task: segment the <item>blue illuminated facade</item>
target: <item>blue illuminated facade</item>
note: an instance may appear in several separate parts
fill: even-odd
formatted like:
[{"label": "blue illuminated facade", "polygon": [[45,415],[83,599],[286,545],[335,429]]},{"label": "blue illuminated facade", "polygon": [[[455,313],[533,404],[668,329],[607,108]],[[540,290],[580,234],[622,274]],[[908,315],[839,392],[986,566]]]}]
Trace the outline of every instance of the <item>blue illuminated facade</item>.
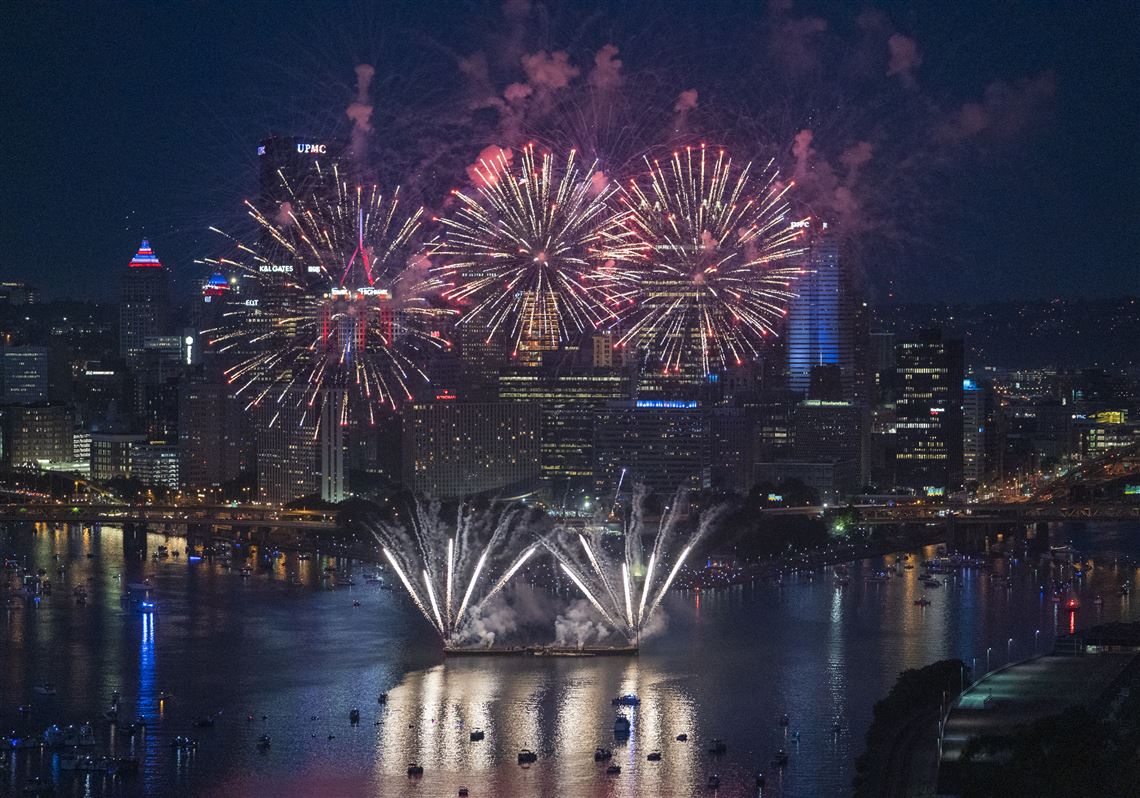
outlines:
[{"label": "blue illuminated facade", "polygon": [[849,399],[853,378],[853,330],[850,305],[845,294],[837,241],[824,224],[814,229],[805,267],[808,272],[798,280],[795,287],[796,297],[789,305],[786,337],[789,389],[807,396],[811,383],[811,371],[814,366],[836,366],[840,368],[845,397]]}]

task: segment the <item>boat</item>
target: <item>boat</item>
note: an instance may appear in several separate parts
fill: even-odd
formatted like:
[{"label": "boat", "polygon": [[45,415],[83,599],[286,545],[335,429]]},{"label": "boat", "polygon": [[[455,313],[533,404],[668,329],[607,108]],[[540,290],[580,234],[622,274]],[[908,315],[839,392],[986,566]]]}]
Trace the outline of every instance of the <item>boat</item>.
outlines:
[{"label": "boat", "polygon": [[57,690],[53,684],[49,682],[46,682],[34,687],[34,692],[41,695],[46,695],[53,696],[57,694]]},{"label": "boat", "polygon": [[850,585],[850,579],[846,577],[836,577],[834,581],[836,587],[842,587]]},{"label": "boat", "polygon": [[137,757],[121,756],[119,757],[112,757],[107,760],[109,771],[117,775],[136,774],[139,770],[139,761]]},{"label": "boat", "polygon": [[889,581],[889,575],[884,571],[879,571],[865,577],[867,582],[878,583],[884,583]]},{"label": "boat", "polygon": [[354,724],[358,724],[360,720],[360,714],[359,710],[354,708],[350,711],[349,715],[350,723]]},{"label": "boat", "polygon": [[528,749],[523,749],[518,752],[517,758],[519,764],[528,764],[536,762],[538,757],[536,753]]},{"label": "boat", "polygon": [[198,744],[195,740],[185,736],[179,735],[172,739],[171,744],[172,748],[180,750],[191,750],[197,748]]},{"label": "boat", "polygon": [[244,566],[241,570],[240,574],[244,578],[249,578],[252,574],[252,569],[248,566]]},{"label": "boat", "polygon": [[620,715],[615,718],[613,726],[613,732],[615,736],[630,736],[630,727],[631,725],[629,719]]},{"label": "boat", "polygon": [[661,761],[662,755],[660,751],[652,751],[647,756],[647,761],[654,762]]},{"label": "boat", "polygon": [[1102,596],[1098,595],[1094,598],[1094,604],[1099,605],[1097,606],[1102,605],[1104,604],[1104,600]]},{"label": "boat", "polygon": [[781,747],[776,753],[773,758],[774,764],[780,767],[786,766],[788,759],[787,753]]},{"label": "boat", "polygon": [[780,726],[786,727],[790,724],[790,719],[787,713],[784,713],[780,720]]},{"label": "boat", "polygon": [[417,777],[423,775],[424,769],[422,766],[412,761],[407,767],[407,775],[410,777]]},{"label": "boat", "polygon": [[640,703],[640,699],[634,694],[626,694],[613,698],[611,703],[615,706],[638,706]]},{"label": "boat", "polygon": [[762,789],[766,784],[766,778],[762,772],[757,772],[755,780],[755,784],[758,789]]},{"label": "boat", "polygon": [[676,736],[676,741],[681,742],[687,742],[688,738],[687,733],[681,733]]},{"label": "boat", "polygon": [[471,731],[469,736],[471,742],[480,741],[484,740],[485,736],[484,731],[480,729],[476,729]]},{"label": "boat", "polygon": [[358,600],[353,600],[352,605],[354,607],[360,607],[362,603]]},{"label": "boat", "polygon": [[717,774],[713,774],[707,777],[706,786],[710,789],[718,789],[720,785],[720,778]]},{"label": "boat", "polygon": [[94,746],[96,742],[95,736],[91,725],[86,722],[77,726],[73,725],[69,725],[64,731],[64,745],[69,746]]},{"label": "boat", "polygon": [[58,747],[64,745],[64,732],[59,726],[53,724],[44,731],[43,736],[43,744],[49,747]]},{"label": "boat", "polygon": [[193,726],[200,728],[212,728],[215,724],[215,720],[213,716],[204,716],[197,718],[193,722]]},{"label": "boat", "polygon": [[31,777],[24,783],[23,792],[26,795],[49,795],[55,791],[51,783],[39,777]]},{"label": "boat", "polygon": [[723,740],[719,739],[713,739],[708,749],[708,753],[714,755],[722,755],[726,753],[727,747]]},{"label": "boat", "polygon": [[271,747],[271,741],[268,735],[261,735],[258,740],[257,745],[258,750],[262,752],[268,751]]},{"label": "boat", "polygon": [[932,579],[925,579],[921,580],[923,585],[928,588],[937,588],[943,586],[943,583],[936,579],[930,578]]},{"label": "boat", "polygon": [[465,786],[461,786],[458,791],[458,795],[460,798],[464,798],[469,795],[469,789]]},{"label": "boat", "polygon": [[104,719],[115,725],[118,720],[118,709],[117,705],[113,705],[104,712],[103,715]]},{"label": "boat", "polygon": [[377,699],[379,704],[386,704],[388,699],[388,695],[386,692],[380,694]]},{"label": "boat", "polygon": [[1070,612],[1076,612],[1080,607],[1080,601],[1075,597],[1071,597],[1066,603],[1066,609]]},{"label": "boat", "polygon": [[612,758],[612,751],[601,747],[595,748],[594,757],[594,761],[599,762],[608,760]]},{"label": "boat", "polygon": [[914,604],[918,606],[925,607],[931,605],[932,602],[928,599],[924,597],[920,597],[919,599],[914,600]]},{"label": "boat", "polygon": [[621,773],[621,767],[616,764],[610,764],[606,769],[606,773],[610,775],[616,775]]}]

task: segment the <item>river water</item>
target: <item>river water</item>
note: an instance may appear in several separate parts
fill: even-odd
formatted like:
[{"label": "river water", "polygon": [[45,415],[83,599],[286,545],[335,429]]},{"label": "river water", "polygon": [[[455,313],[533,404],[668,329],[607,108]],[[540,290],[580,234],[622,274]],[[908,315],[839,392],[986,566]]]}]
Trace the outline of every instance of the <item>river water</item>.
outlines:
[{"label": "river water", "polygon": [[[874,703],[887,693],[901,670],[952,656],[994,667],[1051,645],[1054,635],[1107,620],[1140,618],[1140,598],[1119,596],[1122,581],[1140,582],[1140,571],[1114,560],[1140,557],[1140,528],[1121,524],[1058,529],[1054,539],[1069,537],[1094,565],[1078,588],[1084,606],[1072,615],[1040,593],[1041,574],[1028,563],[996,565],[1012,576],[1012,587],[980,570],[965,570],[938,589],[924,589],[911,569],[880,585],[863,578],[885,564],[882,558],[852,564],[850,585],[837,590],[829,571],[703,593],[676,592],[665,600],[666,629],[644,644],[639,658],[460,658],[445,661],[428,625],[401,594],[358,579],[352,587],[329,589],[320,577],[326,560],[266,559],[247,577],[206,560],[124,561],[120,529],[0,528],[0,552],[49,571],[55,590],[36,602],[11,589],[0,613],[0,732],[41,733],[48,725],[94,721],[98,752],[138,756],[140,775],[119,779],[60,770],[58,751],[7,751],[7,773],[0,769],[0,795],[16,795],[33,774],[54,781],[57,795],[455,796],[462,784],[475,796],[682,796],[715,794],[705,786],[710,773],[722,777],[718,796],[755,795],[755,772],[766,772],[765,796],[847,796]],[[122,695],[122,718],[144,715],[147,732],[132,740],[100,717],[115,689]],[[154,584],[158,610],[144,615],[119,600],[125,585],[146,578]],[[633,722],[629,741],[614,741],[612,696],[631,692],[642,698],[640,708],[622,710]],[[610,748],[622,773],[610,776],[592,757],[596,746]],[[179,753],[170,746],[176,734],[198,739],[197,751]],[[538,752],[537,763],[521,768],[515,758],[522,747]],[[705,750],[713,737],[725,740],[727,753],[714,759]],[[148,550],[184,542],[151,534]],[[782,746],[791,757],[783,770],[770,763]],[[409,780],[405,769],[414,760],[424,767],[423,777]],[[215,713],[214,728],[196,728],[194,719]],[[38,695],[35,685],[54,682],[56,695]],[[75,585],[87,586],[85,605],[72,599]],[[268,752],[256,749],[261,734],[272,739]],[[472,728],[484,729],[486,740],[470,742]],[[360,708],[361,723],[350,725],[350,709]],[[926,608],[913,604],[923,594],[934,602]],[[645,760],[656,749],[662,761]]]}]

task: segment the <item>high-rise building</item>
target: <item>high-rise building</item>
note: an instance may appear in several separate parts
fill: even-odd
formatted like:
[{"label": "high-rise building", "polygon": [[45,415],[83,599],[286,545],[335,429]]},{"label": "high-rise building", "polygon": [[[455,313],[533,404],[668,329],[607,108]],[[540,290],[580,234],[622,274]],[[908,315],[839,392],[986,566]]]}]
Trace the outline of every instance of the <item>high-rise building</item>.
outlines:
[{"label": "high-rise building", "polygon": [[813,229],[805,265],[806,272],[795,284],[796,297],[790,302],[787,315],[786,344],[789,389],[805,396],[811,387],[813,368],[819,366],[838,366],[844,399],[854,398],[854,367],[852,301],[849,295],[849,284],[841,269],[838,242],[826,223],[820,223]]},{"label": "high-rise building", "polygon": [[630,387],[627,375],[612,369],[547,369],[520,368],[504,371],[499,378],[499,400],[505,402],[521,402],[539,407],[541,424],[540,437],[541,477],[551,500],[557,502],[568,496],[574,498],[583,492],[593,496],[594,478],[594,429],[598,411],[611,402],[629,398]]},{"label": "high-rise building", "polygon": [[341,389],[327,389],[324,393],[321,409],[322,418],[319,433],[320,442],[321,474],[320,492],[322,501],[337,503],[343,501],[347,495],[347,477],[345,467],[345,438],[346,424],[342,422],[343,404],[346,400],[345,390]]},{"label": "high-rise building", "polygon": [[916,339],[898,343],[896,347],[896,378],[898,383],[896,407],[895,480],[897,484],[927,495],[946,495],[963,487],[963,414],[964,355],[962,341],[944,339],[940,330],[923,330]]},{"label": "high-rise building", "polygon": [[114,478],[128,478],[132,475],[131,464],[133,446],[147,443],[144,435],[133,434],[96,432],[91,434],[91,477],[97,480],[106,480]]},{"label": "high-rise building", "polygon": [[58,403],[39,402],[30,404],[13,405],[5,408],[3,413],[2,446],[4,461],[10,467],[36,466],[42,464],[71,462],[73,458],[72,435],[72,414],[66,406]]},{"label": "high-rise building", "polygon": [[19,306],[37,304],[39,300],[39,292],[37,288],[23,282],[5,281],[0,283],[0,305]]},{"label": "high-rise building", "polygon": [[22,346],[0,348],[0,405],[33,403],[47,401],[49,377],[48,366],[48,351],[47,347]]},{"label": "high-rise building", "polygon": [[231,386],[223,379],[202,378],[185,382],[181,387],[179,412],[180,474],[183,486],[190,490],[211,490],[237,478],[243,470],[243,464],[242,406],[233,398]]},{"label": "high-rise building", "polygon": [[261,501],[279,505],[284,505],[319,492],[321,480],[320,443],[317,426],[317,412],[307,404],[307,395],[298,387],[284,393],[279,401],[266,401],[256,408],[257,477],[258,495]]},{"label": "high-rise building", "polygon": [[144,239],[138,251],[129,264],[122,281],[120,308],[120,354],[132,366],[141,359],[147,339],[163,334],[165,329],[168,299],[168,273],[155,254],[148,241]]},{"label": "high-rise building", "polygon": [[559,350],[560,336],[560,328],[558,307],[552,294],[529,290],[523,292],[519,313],[521,320],[522,331],[514,358],[516,365],[533,367],[542,366],[544,353],[555,352]]},{"label": "high-rise building", "polygon": [[963,482],[968,485],[972,483],[976,484],[982,481],[985,475],[985,446],[986,424],[984,391],[975,379],[965,379],[963,385],[962,413],[963,417]]},{"label": "high-rise building", "polygon": [[613,492],[623,476],[627,484],[641,483],[660,495],[670,495],[679,488],[700,488],[709,485],[710,473],[711,439],[708,415],[696,400],[639,399],[633,402],[612,402],[597,414],[594,448],[594,466],[595,486],[599,495]]},{"label": "high-rise building", "polygon": [[417,492],[445,500],[492,491],[519,494],[535,490],[540,475],[540,454],[539,445],[540,415],[538,406],[520,402],[468,403],[453,401],[439,401],[430,403],[416,403],[407,407],[404,418],[404,484]]}]

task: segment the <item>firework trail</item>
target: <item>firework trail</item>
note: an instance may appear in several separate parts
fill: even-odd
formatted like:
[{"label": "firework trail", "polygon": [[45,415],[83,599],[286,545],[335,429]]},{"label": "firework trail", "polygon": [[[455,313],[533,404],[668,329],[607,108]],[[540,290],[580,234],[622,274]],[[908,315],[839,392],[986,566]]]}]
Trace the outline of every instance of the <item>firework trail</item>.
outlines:
[{"label": "firework trail", "polygon": [[459,323],[485,328],[488,338],[510,338],[516,353],[525,341],[539,342],[553,348],[578,333],[611,324],[617,318],[613,308],[618,292],[614,271],[595,256],[600,227],[611,217],[610,201],[616,189],[595,166],[581,167],[573,150],[564,162],[556,163],[552,154],[536,156],[533,145],[522,148],[516,167],[512,151],[500,150],[473,169],[475,188],[471,194],[453,191],[459,207],[451,216],[440,219],[445,236],[431,251],[445,260],[433,270],[433,278],[445,298],[467,307]]},{"label": "firework trail", "polygon": [[280,176],[290,199],[271,215],[247,201],[247,212],[257,226],[258,242],[253,247],[212,227],[230,243],[231,255],[201,261],[222,270],[239,272],[252,279],[256,300],[233,305],[216,328],[204,331],[214,349],[233,358],[225,374],[249,409],[268,403],[291,403],[306,407],[301,419],[320,427],[323,403],[336,400],[340,406],[333,417],[346,424],[351,408],[361,408],[370,423],[376,424],[376,409],[413,399],[412,386],[428,380],[419,365],[427,351],[450,346],[441,332],[444,320],[454,312],[430,306],[417,276],[422,257],[416,253],[416,242],[424,217],[423,208],[405,208],[398,188],[388,197],[377,187],[351,187],[334,167],[324,174],[316,164],[316,175],[322,182],[322,190],[298,191]]},{"label": "firework trail", "polygon": [[632,512],[621,553],[608,553],[600,537],[601,523],[595,523],[592,529],[582,530],[562,528],[542,541],[564,572],[609,626],[634,644],[639,640],[693,548],[707,535],[723,515],[723,508],[715,508],[702,514],[695,531],[683,540],[681,534],[683,522],[689,507],[686,491],[678,491],[662,518],[646,562],[643,544],[646,526],[641,509],[645,492],[639,488],[634,494]]},{"label": "firework trail", "polygon": [[516,504],[500,508],[479,509],[464,501],[459,504],[454,522],[444,520],[440,502],[417,499],[407,525],[396,521],[378,521],[373,531],[385,557],[415,605],[446,642],[457,643],[464,638],[469,623],[487,602],[500,592],[538,550],[537,534],[541,512]]},{"label": "firework trail", "polygon": [[787,193],[794,183],[783,184],[772,162],[755,171],[751,162],[739,168],[722,149],[713,154],[703,145],[675,152],[665,163],[647,158],[648,174],[623,186],[617,201],[619,210],[602,233],[601,253],[627,268],[614,271],[620,277],[631,277],[628,294],[638,300],[625,306],[619,345],[643,349],[658,359],[665,373],[698,368],[704,373],[754,359],[764,338],[774,333],[776,322],[784,316],[801,268],[783,264],[803,254],[801,229],[793,228],[788,219]]}]

